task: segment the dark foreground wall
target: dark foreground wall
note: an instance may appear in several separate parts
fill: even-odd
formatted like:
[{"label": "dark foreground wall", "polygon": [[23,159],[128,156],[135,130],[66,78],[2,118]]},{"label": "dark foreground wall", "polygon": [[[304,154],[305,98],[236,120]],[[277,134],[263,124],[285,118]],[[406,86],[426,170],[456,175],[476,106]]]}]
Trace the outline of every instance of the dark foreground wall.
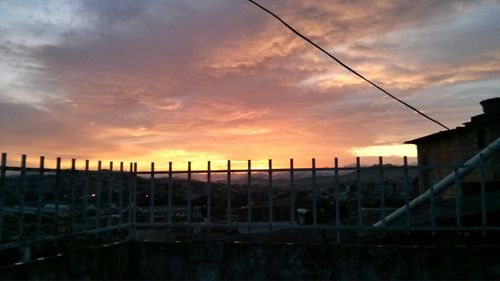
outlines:
[{"label": "dark foreground wall", "polygon": [[146,279],[150,280],[161,279],[216,280],[227,279],[231,280],[297,279],[478,279],[500,279],[500,247],[496,246],[441,247],[437,246],[427,247],[386,246],[318,245],[193,242],[170,243],[160,242],[137,242],[110,246],[81,249],[71,253],[19,265],[0,268],[0,279]]}]

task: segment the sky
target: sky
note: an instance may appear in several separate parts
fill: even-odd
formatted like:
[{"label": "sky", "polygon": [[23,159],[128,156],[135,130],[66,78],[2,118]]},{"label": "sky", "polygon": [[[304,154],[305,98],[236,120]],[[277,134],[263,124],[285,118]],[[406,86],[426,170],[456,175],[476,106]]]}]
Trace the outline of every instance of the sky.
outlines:
[{"label": "sky", "polygon": [[[30,165],[36,165],[39,156],[45,155],[51,166],[55,157],[61,156],[66,166],[73,157],[81,167],[84,159],[110,161],[138,161],[141,168],[153,161],[164,170],[170,160],[176,169],[185,169],[188,161],[193,161],[193,168],[204,168],[209,159],[214,167],[223,167],[228,159],[237,167],[243,167],[250,158],[256,167],[267,167],[267,159],[273,159],[274,167],[287,167],[290,158],[295,158],[295,166],[309,167],[314,156],[318,166],[331,166],[334,157],[339,157],[341,165],[352,164],[359,155],[366,164],[375,161],[376,156],[386,156],[386,161],[398,163],[403,155],[416,157],[416,148],[402,142],[442,130],[439,126],[421,117],[354,76],[292,33],[274,19],[246,0],[119,0],[57,0],[37,1],[0,0],[0,150],[8,153],[9,163],[16,163],[22,153],[27,154]],[[500,1],[346,1],[260,0],[262,4],[349,65],[390,92],[453,129],[482,112],[479,101],[500,96]]]}]

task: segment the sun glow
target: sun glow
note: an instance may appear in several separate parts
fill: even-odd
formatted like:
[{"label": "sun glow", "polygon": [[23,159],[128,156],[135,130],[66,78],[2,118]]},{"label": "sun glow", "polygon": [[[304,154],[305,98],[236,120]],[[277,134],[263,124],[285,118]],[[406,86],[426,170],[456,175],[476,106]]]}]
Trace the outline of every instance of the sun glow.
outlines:
[{"label": "sun glow", "polygon": [[380,145],[360,147],[354,147],[348,151],[356,156],[365,157],[381,156],[385,157],[394,156],[398,156],[403,157],[401,156],[416,157],[417,155],[416,145],[394,144],[389,145]]}]

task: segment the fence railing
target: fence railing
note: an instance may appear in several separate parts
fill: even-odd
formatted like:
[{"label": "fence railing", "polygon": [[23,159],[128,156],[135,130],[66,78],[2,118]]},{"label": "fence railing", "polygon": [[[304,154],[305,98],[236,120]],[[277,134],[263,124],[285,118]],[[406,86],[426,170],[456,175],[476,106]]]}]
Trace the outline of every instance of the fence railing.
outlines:
[{"label": "fence railing", "polygon": [[[9,166],[5,152],[1,158],[0,175],[0,250],[77,235],[92,234],[126,233],[133,240],[137,229],[155,227],[183,228],[200,230],[221,228],[241,232],[270,231],[280,229],[319,229],[335,231],[337,242],[343,241],[343,233],[355,233],[398,231],[499,231],[500,226],[494,212],[500,211],[498,189],[498,163],[483,162],[473,167],[479,172],[463,179],[456,176],[454,186],[447,194],[433,195],[427,205],[417,210],[407,209],[403,218],[391,225],[385,224],[385,217],[398,207],[406,205],[422,191],[422,186],[431,187],[440,178],[433,178],[433,172],[445,170],[452,172],[462,168],[463,164],[434,164],[422,166],[409,165],[407,157],[403,157],[401,165],[385,165],[381,156],[377,165],[362,166],[359,156],[353,166],[340,166],[337,158],[332,160],[332,168],[316,167],[315,158],[311,162],[311,167],[297,168],[291,158],[289,168],[274,168],[270,159],[267,168],[253,168],[249,159],[246,169],[233,169],[229,160],[226,169],[212,169],[210,160],[204,170],[193,170],[189,161],[186,170],[173,170],[171,161],[164,170],[153,162],[148,171],[137,171],[137,163],[119,163],[117,168],[112,161],[104,168],[102,162],[98,161],[97,169],[91,171],[88,159],[84,169],[76,169],[76,160],[72,159],[70,169],[61,169],[61,158],[57,158],[55,169],[45,167],[45,157],[40,157],[38,167],[26,167],[26,155],[22,156],[20,166]],[[377,221],[384,222],[380,228],[372,226]]]}]

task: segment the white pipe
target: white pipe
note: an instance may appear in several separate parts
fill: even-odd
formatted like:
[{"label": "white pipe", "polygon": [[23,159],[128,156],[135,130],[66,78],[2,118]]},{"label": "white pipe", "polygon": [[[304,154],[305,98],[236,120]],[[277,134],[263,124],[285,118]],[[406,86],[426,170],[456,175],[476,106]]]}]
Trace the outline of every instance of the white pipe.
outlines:
[{"label": "white pipe", "polygon": [[[458,169],[457,174],[458,178],[461,179],[473,171],[482,161],[486,161],[500,151],[500,137],[493,142],[466,162],[463,167]],[[407,209],[413,209],[429,200],[432,196],[431,189],[429,189],[421,194],[406,205],[398,209],[373,225],[375,227],[380,227],[384,225],[384,220],[386,225],[391,224],[404,215]],[[433,191],[434,195],[441,193],[453,184],[455,179],[455,172],[451,173],[442,180],[433,186]]]}]

